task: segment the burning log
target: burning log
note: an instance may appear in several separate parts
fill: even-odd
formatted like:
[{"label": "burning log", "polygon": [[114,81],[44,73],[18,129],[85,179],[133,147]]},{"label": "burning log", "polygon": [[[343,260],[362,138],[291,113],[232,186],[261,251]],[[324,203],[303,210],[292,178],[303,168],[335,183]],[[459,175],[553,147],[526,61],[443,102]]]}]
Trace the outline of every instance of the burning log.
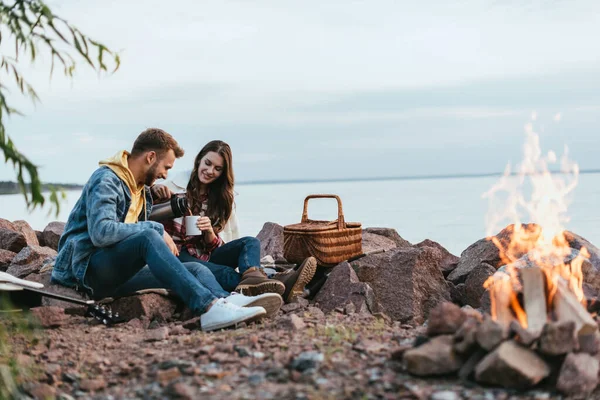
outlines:
[{"label": "burning log", "polygon": [[553,296],[552,301],[555,316],[557,321],[574,321],[575,323],[577,335],[586,335],[593,334],[598,330],[598,326],[592,317],[571,291],[570,291],[562,280],[558,279],[555,286],[556,290]]},{"label": "burning log", "polygon": [[547,304],[545,292],[546,284],[545,285],[544,272],[538,267],[520,268],[520,275],[522,280],[523,290],[523,297],[524,307],[527,318],[527,325],[524,327],[535,335],[541,331],[547,321]]},{"label": "burning log", "polygon": [[509,276],[504,273],[498,272],[486,281],[486,286],[490,292],[491,302],[491,312],[492,318],[502,326],[508,330],[509,325],[515,318],[511,310],[511,304],[513,304],[513,298],[514,294]]}]

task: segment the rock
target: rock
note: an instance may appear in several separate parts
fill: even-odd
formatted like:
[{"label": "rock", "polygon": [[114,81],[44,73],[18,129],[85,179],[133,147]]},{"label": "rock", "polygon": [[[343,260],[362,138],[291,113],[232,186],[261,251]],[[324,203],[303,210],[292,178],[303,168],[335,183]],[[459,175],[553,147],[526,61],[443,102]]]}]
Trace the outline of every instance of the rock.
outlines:
[{"label": "rock", "polygon": [[282,226],[272,222],[266,222],[261,230],[256,237],[261,242],[261,258],[267,255],[272,256],[276,263],[287,263],[283,255],[283,228]]},{"label": "rock", "polygon": [[577,346],[576,329],[576,325],[574,321],[565,321],[561,322],[550,322],[545,324],[542,330],[538,345],[538,351],[544,354],[553,356],[566,354],[574,350]]},{"label": "rock", "polygon": [[455,392],[449,390],[446,390],[442,391],[437,391],[431,394],[431,395],[428,400],[461,400],[462,398],[460,395]]},{"label": "rock", "polygon": [[198,329],[200,326],[200,317],[194,317],[194,318],[187,320],[182,323],[183,328],[190,330]]},{"label": "rock", "polygon": [[447,280],[445,282],[448,288],[448,290],[450,294],[451,302],[460,305],[465,305],[464,301],[465,297],[465,292],[464,288],[465,284],[463,283],[456,285],[455,285],[451,282]]},{"label": "rock", "polygon": [[155,342],[165,340],[169,337],[169,328],[167,327],[160,327],[160,328],[148,330],[145,335],[144,340],[144,341],[149,342]]},{"label": "rock", "polygon": [[43,238],[43,232],[41,231],[36,230],[33,232],[35,232],[38,242],[40,246],[46,246],[46,245]]},{"label": "rock", "polygon": [[198,397],[197,396],[194,388],[189,385],[183,382],[176,382],[169,386],[167,391],[171,396],[168,397],[181,399],[192,400]]},{"label": "rock", "polygon": [[56,389],[48,384],[42,383],[31,383],[24,387],[25,391],[35,399],[47,400],[56,399]]},{"label": "rock", "polygon": [[458,371],[461,365],[461,361],[458,355],[454,351],[452,347],[453,343],[453,335],[441,335],[435,337],[418,347],[405,351],[403,357],[404,363],[408,372],[414,375],[423,376],[443,375],[452,373]]},{"label": "rock", "polygon": [[[136,318],[140,318],[144,317],[150,320],[156,320],[162,323],[170,320],[177,307],[178,303],[175,298],[169,297],[154,293],[146,293],[146,294],[127,296],[116,299],[110,304],[113,312],[118,312],[120,316],[126,320]],[[184,328],[188,328],[185,324]]]},{"label": "rock", "polygon": [[411,243],[401,237],[395,229],[387,228],[370,227],[362,230],[363,234],[366,233],[374,234],[385,237],[391,240],[395,243],[397,248],[407,248],[412,247]]},{"label": "rock", "polygon": [[600,351],[600,332],[597,331],[591,334],[578,335],[579,347],[579,351],[594,355],[598,354]]},{"label": "rock", "polygon": [[441,259],[440,268],[444,276],[447,277],[457,266],[458,262],[460,258],[452,254],[440,244],[431,240],[427,239],[415,245],[417,247],[421,248],[425,247],[429,247],[441,252]]},{"label": "rock", "polygon": [[33,246],[29,246],[22,249],[13,259],[6,272],[19,278],[23,278],[28,275],[39,271],[45,261],[50,258],[56,257],[57,253],[56,251],[48,247]]},{"label": "rock", "polygon": [[364,311],[369,311],[372,313],[381,311],[380,307],[377,303],[374,292],[368,284],[360,282],[356,274],[348,262],[342,262],[333,268],[325,283],[316,296],[314,300],[324,313],[328,313],[339,307],[343,308],[349,303],[353,303],[357,312]]},{"label": "rock", "polygon": [[432,309],[429,315],[429,320],[427,328],[427,336],[433,336],[443,334],[454,334],[462,325],[466,319],[466,315],[458,305],[447,302],[440,303]]},{"label": "rock", "polygon": [[30,225],[26,221],[22,220],[13,221],[13,225],[16,229],[16,230],[23,234],[26,240],[27,246],[39,246],[40,244],[35,232]]},{"label": "rock", "polygon": [[508,337],[508,331],[503,326],[496,322],[490,317],[486,317],[483,321],[479,326],[475,335],[478,344],[484,349],[490,351],[500,344],[502,341]]},{"label": "rock", "polygon": [[523,328],[517,320],[512,320],[509,326],[510,332],[511,335],[515,335],[514,340],[518,343],[524,346],[529,347],[540,337],[542,331],[533,331]]},{"label": "rock", "polygon": [[324,356],[322,353],[313,351],[309,351],[301,353],[290,362],[289,367],[290,369],[295,370],[301,372],[312,370],[316,371],[324,360]]},{"label": "rock", "polygon": [[569,353],[566,357],[560,369],[556,387],[559,391],[567,395],[582,395],[589,396],[591,392],[595,389],[598,384],[599,364],[599,360],[588,354],[584,353]]},{"label": "rock", "polygon": [[63,222],[55,221],[48,224],[43,231],[42,236],[43,236],[43,240],[46,246],[58,251],[58,245],[60,238],[63,233],[66,224]]},{"label": "rock", "polygon": [[450,293],[440,268],[442,253],[430,247],[416,248],[418,247],[393,249],[385,253],[367,256],[353,262],[354,267],[361,282],[366,282],[373,288],[377,301],[382,305],[382,310],[394,320],[404,323],[411,323],[420,324],[424,322],[432,308],[442,301],[450,301]]},{"label": "rock", "polygon": [[91,379],[83,379],[80,381],[79,388],[84,391],[97,391],[106,388],[107,384],[107,383],[104,379],[104,378],[99,377],[101,378]]},{"label": "rock", "polygon": [[35,316],[39,321],[41,325],[45,328],[54,328],[59,327],[68,323],[69,316],[65,314],[64,309],[57,307],[36,307],[30,309],[31,314]]},{"label": "rock", "polygon": [[281,306],[280,310],[284,313],[291,313],[297,311],[305,309],[302,305],[296,302],[291,302],[293,303],[285,303],[285,304]]},{"label": "rock", "polygon": [[465,249],[462,254],[456,268],[448,275],[447,279],[456,284],[465,282],[470,273],[479,265],[483,262],[490,265],[495,269],[500,266],[500,261],[499,250],[490,240],[484,239],[479,240]]},{"label": "rock", "polygon": [[496,272],[496,269],[487,263],[480,263],[479,265],[475,266],[468,276],[465,281],[465,298],[463,299],[464,303],[473,307],[473,308],[477,308],[481,307],[481,298],[485,293],[487,296],[487,291],[483,285],[486,280]]},{"label": "rock", "polygon": [[[482,263],[486,263],[496,269],[505,264],[499,249],[492,240],[493,238],[503,249],[507,247],[514,233],[515,224],[511,224],[494,236],[481,239],[471,245],[466,249],[462,253],[456,269],[446,278],[456,284],[464,282],[473,269]],[[522,230],[528,232],[527,240],[523,240],[518,252],[512,254],[513,259],[517,259],[521,257],[533,248],[539,236],[541,229],[538,225],[532,224],[521,224]]]},{"label": "rock", "polygon": [[476,335],[480,322],[476,319],[472,318],[468,318],[462,325],[454,334],[454,343],[453,347],[456,352],[460,354],[467,354],[474,350],[477,344]]},{"label": "rock", "polygon": [[589,262],[584,262],[582,266],[583,281],[597,291],[600,291],[600,249],[599,249],[584,238],[576,234],[565,230],[564,235],[571,248],[579,250],[583,247],[585,247],[589,254]]},{"label": "rock", "polygon": [[366,254],[380,250],[386,251],[397,247],[395,242],[387,237],[363,231],[362,234],[362,251]]},{"label": "rock", "polygon": [[21,249],[27,246],[27,241],[25,237],[10,221],[0,218],[0,249],[8,250],[17,253],[21,251]]},{"label": "rock", "polygon": [[[84,300],[88,300],[87,296],[82,293],[75,290],[75,289],[66,287],[62,285],[51,282],[51,271],[46,271],[46,272],[30,274],[24,278],[27,280],[44,284],[44,291],[77,299]],[[81,310],[82,306],[69,302],[55,299],[44,296],[41,299],[41,306],[54,306],[66,309],[67,311],[72,310]]]},{"label": "rock", "polygon": [[475,377],[477,382],[487,384],[500,386],[512,389],[527,389],[534,386],[549,375],[551,370],[547,363],[534,352],[527,348],[523,347],[512,341],[505,341],[493,351],[486,356],[477,366],[475,370]]},{"label": "rock", "polygon": [[306,325],[301,317],[300,317],[295,314],[291,314],[280,318],[277,322],[277,328],[282,329],[293,332],[298,331],[304,329]]},{"label": "rock", "polygon": [[11,263],[14,258],[14,257],[18,254],[8,250],[0,249],[0,271],[5,272]]}]

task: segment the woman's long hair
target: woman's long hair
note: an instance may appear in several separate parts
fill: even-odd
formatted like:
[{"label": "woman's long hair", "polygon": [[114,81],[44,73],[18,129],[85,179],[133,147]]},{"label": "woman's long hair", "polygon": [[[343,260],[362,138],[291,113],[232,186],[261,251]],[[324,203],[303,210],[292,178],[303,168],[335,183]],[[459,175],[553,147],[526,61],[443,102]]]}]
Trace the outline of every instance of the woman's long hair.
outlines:
[{"label": "woman's long hair", "polygon": [[202,203],[200,199],[200,181],[198,177],[198,170],[200,166],[200,162],[205,155],[210,152],[215,152],[222,156],[224,161],[222,172],[220,176],[216,180],[209,184],[208,191],[208,206],[205,215],[210,218],[214,228],[217,233],[221,231],[231,216],[234,199],[234,175],[232,163],[232,153],[229,145],[223,141],[217,140],[213,140],[204,146],[195,158],[194,165],[186,190],[186,195],[190,211],[194,215],[198,215],[201,211]]}]

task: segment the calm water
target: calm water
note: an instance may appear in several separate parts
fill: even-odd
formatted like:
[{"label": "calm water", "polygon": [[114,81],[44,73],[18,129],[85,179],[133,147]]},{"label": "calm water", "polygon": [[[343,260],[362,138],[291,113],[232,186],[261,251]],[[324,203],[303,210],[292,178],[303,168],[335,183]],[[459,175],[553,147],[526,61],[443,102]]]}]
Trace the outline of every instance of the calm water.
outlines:
[{"label": "calm water", "polygon": [[[299,222],[302,214],[303,201],[306,195],[314,193],[335,193],[342,198],[346,221],[361,222],[364,227],[391,227],[396,229],[403,238],[416,243],[427,238],[438,242],[458,256],[468,245],[485,236],[484,218],[488,208],[487,200],[480,196],[499,180],[495,177],[464,178],[346,182],[236,185],[236,202],[242,235],[256,235],[267,220],[284,225]],[[570,221],[566,228],[586,238],[596,245],[600,246],[600,213],[597,202],[600,197],[600,174],[586,174],[579,177],[579,184],[575,190],[569,210]],[[41,230],[52,220],[66,221],[69,211],[78,199],[80,192],[67,192],[67,199],[58,218],[48,215],[46,210],[38,210],[30,214],[26,211],[21,195],[0,195],[1,207],[0,217],[10,220],[25,219],[36,229]],[[309,202],[309,218],[331,220],[337,217],[336,201],[316,199]]]}]

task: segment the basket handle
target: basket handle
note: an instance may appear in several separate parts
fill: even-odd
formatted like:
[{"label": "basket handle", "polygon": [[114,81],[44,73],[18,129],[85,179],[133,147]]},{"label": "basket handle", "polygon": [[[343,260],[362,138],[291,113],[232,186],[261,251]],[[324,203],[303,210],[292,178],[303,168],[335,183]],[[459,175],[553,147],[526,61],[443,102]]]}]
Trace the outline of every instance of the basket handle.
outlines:
[{"label": "basket handle", "polygon": [[306,197],[304,201],[304,205],[302,217],[301,222],[304,223],[308,222],[308,203],[309,199],[320,198],[333,198],[337,200],[338,208],[338,217],[337,221],[338,225],[338,230],[341,230],[345,228],[345,222],[343,213],[342,204],[340,197],[336,195],[332,194],[314,194]]}]

